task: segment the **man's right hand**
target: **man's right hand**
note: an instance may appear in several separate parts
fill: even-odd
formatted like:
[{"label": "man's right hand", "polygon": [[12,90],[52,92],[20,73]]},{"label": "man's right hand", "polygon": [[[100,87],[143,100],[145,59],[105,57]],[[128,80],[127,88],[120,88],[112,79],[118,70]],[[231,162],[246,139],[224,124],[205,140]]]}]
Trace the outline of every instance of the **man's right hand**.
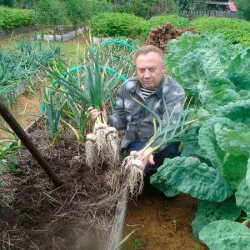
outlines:
[{"label": "man's right hand", "polygon": [[102,115],[103,119],[107,122],[107,114],[105,105],[103,102],[102,106],[102,110],[91,107],[88,108],[88,112],[90,113],[91,119],[93,121],[95,121],[99,115]]}]

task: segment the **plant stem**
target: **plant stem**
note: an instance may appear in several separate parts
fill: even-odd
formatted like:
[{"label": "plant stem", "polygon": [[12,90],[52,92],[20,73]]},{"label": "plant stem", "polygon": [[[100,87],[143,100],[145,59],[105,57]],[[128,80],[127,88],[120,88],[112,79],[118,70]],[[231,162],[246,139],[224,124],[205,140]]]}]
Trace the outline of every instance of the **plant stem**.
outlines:
[{"label": "plant stem", "polygon": [[99,115],[96,120],[95,124],[102,123],[106,125],[107,125],[107,124],[103,116],[104,115]]},{"label": "plant stem", "polygon": [[[159,144],[156,146],[152,148],[151,147],[151,146],[155,141],[158,138],[166,133],[166,131],[163,131],[159,133],[158,134],[153,136],[143,149],[143,151],[146,151],[148,148],[151,148],[151,150],[150,149],[145,157],[150,156],[148,155],[152,154],[164,145],[168,143],[173,139],[183,133],[188,127],[189,126],[187,126],[178,133],[173,135],[173,136],[166,140],[164,140]],[[194,120],[193,120],[185,122],[185,125],[190,125],[191,124],[196,121],[198,120],[196,119]]]},{"label": "plant stem", "polygon": [[248,227],[250,226],[250,219],[248,219],[243,222],[241,223],[244,225]]}]

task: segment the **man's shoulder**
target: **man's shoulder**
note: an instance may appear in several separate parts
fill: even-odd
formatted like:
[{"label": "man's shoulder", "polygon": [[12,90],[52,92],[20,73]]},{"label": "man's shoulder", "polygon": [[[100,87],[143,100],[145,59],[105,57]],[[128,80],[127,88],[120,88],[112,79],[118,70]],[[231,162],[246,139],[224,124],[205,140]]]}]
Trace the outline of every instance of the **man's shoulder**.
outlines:
[{"label": "man's shoulder", "polygon": [[170,76],[164,75],[164,80],[163,89],[164,93],[166,91],[173,90],[177,90],[181,92],[184,92],[184,90],[182,86],[173,78]]},{"label": "man's shoulder", "polygon": [[121,88],[129,92],[134,92],[136,90],[138,83],[138,77],[136,76],[132,77],[131,77],[126,80],[121,86]]}]

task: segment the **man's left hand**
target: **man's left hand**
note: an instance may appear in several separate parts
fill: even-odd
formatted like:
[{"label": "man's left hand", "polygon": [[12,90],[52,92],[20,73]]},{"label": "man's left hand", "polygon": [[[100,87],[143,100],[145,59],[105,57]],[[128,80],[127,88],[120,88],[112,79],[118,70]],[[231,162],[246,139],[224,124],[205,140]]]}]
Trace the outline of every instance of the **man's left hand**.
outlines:
[{"label": "man's left hand", "polygon": [[[153,157],[153,154],[151,153],[152,149],[153,148],[149,148],[145,150],[143,150],[143,149],[137,152],[137,153],[143,164],[143,168],[145,168],[146,164],[149,163],[152,165],[156,165],[155,164]],[[134,152],[133,150],[131,153]]]}]

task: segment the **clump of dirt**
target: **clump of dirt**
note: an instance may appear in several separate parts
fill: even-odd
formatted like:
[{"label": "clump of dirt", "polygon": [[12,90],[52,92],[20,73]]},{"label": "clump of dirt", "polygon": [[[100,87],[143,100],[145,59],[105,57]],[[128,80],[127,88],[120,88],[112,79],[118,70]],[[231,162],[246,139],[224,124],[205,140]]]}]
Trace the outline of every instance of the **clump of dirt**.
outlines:
[{"label": "clump of dirt", "polygon": [[122,186],[122,176],[118,171],[105,168],[94,172],[90,170],[85,163],[83,146],[79,146],[73,134],[69,131],[65,130],[63,135],[52,146],[47,126],[44,122],[41,122],[29,135],[36,146],[42,153],[44,157],[57,175],[65,184],[56,189],[48,177],[26,149],[20,150],[17,155],[19,165],[15,173],[12,174],[7,172],[3,176],[3,186],[0,191],[0,220],[1,249],[65,249],[69,250],[86,249],[105,249],[112,225],[118,200],[123,191]]}]

